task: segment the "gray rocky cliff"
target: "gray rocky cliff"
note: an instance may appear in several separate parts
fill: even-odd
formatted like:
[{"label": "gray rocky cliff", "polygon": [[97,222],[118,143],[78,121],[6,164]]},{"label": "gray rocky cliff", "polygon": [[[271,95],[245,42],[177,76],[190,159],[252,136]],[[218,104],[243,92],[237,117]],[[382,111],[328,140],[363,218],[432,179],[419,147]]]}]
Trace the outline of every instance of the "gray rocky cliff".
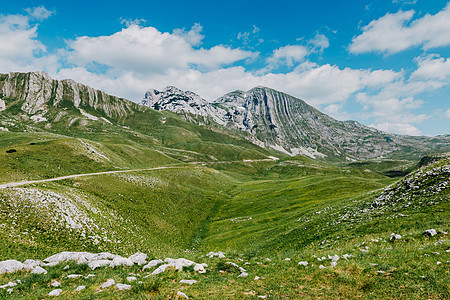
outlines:
[{"label": "gray rocky cliff", "polygon": [[178,113],[186,119],[202,124],[206,119],[230,129],[247,133],[247,138],[258,145],[268,147],[292,155],[302,154],[313,158],[330,156],[353,160],[378,157],[392,153],[405,147],[413,146],[418,149],[425,150],[420,144],[412,145],[416,142],[398,135],[385,133],[370,127],[365,126],[355,121],[338,121],[321,112],[307,104],[302,100],[281,92],[265,87],[256,87],[246,92],[242,91],[235,91],[227,94],[211,103],[193,93],[179,90],[173,87],[169,87],[160,92],[152,89],[147,92],[141,104],[160,110],[168,110]]},{"label": "gray rocky cliff", "polygon": [[138,104],[124,99],[109,95],[104,92],[76,82],[70,79],[60,80],[52,79],[46,72],[32,72],[28,73],[16,73],[0,74],[0,97],[8,106],[8,102],[19,102],[21,110],[25,113],[31,115],[35,114],[40,111],[44,111],[49,107],[64,107],[68,105],[72,105],[76,108],[80,109],[86,107],[96,110],[108,117],[113,118],[119,118],[131,113],[136,110],[141,110]]}]

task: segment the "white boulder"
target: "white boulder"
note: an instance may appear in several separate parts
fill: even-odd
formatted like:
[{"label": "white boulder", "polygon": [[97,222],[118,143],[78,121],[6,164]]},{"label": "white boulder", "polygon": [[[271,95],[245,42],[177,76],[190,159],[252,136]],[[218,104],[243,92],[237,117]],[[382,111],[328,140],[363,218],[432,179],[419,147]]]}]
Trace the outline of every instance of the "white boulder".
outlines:
[{"label": "white boulder", "polygon": [[180,283],[183,283],[191,285],[195,283],[197,283],[197,281],[195,280],[180,280]]},{"label": "white boulder", "polygon": [[37,267],[34,267],[31,273],[34,274],[47,274],[47,271],[41,267],[39,266],[35,266]]},{"label": "white boulder", "polygon": [[61,286],[61,283],[57,281],[53,281],[51,284],[52,287],[57,287]]},{"label": "white boulder", "polygon": [[111,265],[112,261],[105,259],[100,259],[102,260],[98,260],[90,261],[86,264],[93,270],[97,268],[107,266],[109,267]]},{"label": "white boulder", "polygon": [[132,255],[127,259],[131,260],[134,263],[141,265],[145,264],[148,257],[147,254],[141,253],[142,252],[138,252]]},{"label": "white boulder", "polygon": [[437,234],[436,230],[434,229],[429,229],[425,231],[424,234],[425,234],[430,237],[431,237]]},{"label": "white boulder", "polygon": [[143,270],[150,268],[156,267],[158,265],[163,263],[163,261],[159,259],[155,260],[152,260],[146,264],[143,268]]},{"label": "white boulder", "polygon": [[17,286],[17,283],[15,282],[8,282],[7,284],[3,285],[0,286],[0,289],[5,289],[5,288]]},{"label": "white boulder", "polygon": [[126,290],[131,289],[131,285],[124,284],[120,283],[117,283],[116,286],[117,289],[122,290]]},{"label": "white boulder", "polygon": [[101,283],[100,288],[104,289],[116,284],[114,280],[115,279],[110,279],[108,280],[102,284]]},{"label": "white boulder", "polygon": [[31,268],[24,264],[16,260],[8,260],[0,262],[0,274],[6,273],[10,273],[25,269],[31,269]]},{"label": "white boulder", "polygon": [[225,253],[220,251],[218,252],[210,252],[206,255],[210,258],[216,257],[221,258],[225,258]]},{"label": "white boulder", "polygon": [[201,263],[203,264],[196,264],[194,267],[194,271],[196,271],[200,273],[206,273],[206,269],[205,268],[209,266],[205,263]]},{"label": "white boulder", "polygon": [[131,260],[127,258],[119,257],[121,256],[116,256],[112,261],[110,266],[112,267],[121,266],[133,266],[134,264],[135,263]]},{"label": "white boulder", "polygon": [[54,289],[56,290],[51,290],[53,291],[49,292],[48,296],[59,296],[61,294],[62,290],[63,289]]}]

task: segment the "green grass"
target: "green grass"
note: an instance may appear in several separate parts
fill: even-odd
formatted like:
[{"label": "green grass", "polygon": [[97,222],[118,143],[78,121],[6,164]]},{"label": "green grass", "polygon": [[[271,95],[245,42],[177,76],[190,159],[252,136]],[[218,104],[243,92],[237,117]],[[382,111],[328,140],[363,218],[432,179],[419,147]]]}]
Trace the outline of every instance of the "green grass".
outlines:
[{"label": "green grass", "polygon": [[[449,297],[448,271],[449,249],[448,236],[423,237],[424,230],[431,228],[448,232],[450,223],[449,188],[443,184],[448,181],[448,159],[442,159],[408,175],[407,181],[382,175],[389,170],[412,170],[418,161],[369,161],[357,164],[329,163],[302,157],[282,157],[277,161],[242,161],[264,158],[269,154],[247,146],[245,142],[228,135],[219,142],[213,142],[219,133],[189,125],[185,131],[168,130],[164,143],[138,130],[125,128],[96,135],[90,131],[71,134],[2,132],[0,142],[0,182],[47,178],[65,175],[103,171],[172,166],[168,169],[90,176],[0,190],[0,259],[44,258],[59,251],[106,251],[127,256],[139,250],[153,258],[184,257],[209,264],[207,274],[197,274],[192,270],[172,271],[134,283],[130,291],[118,291],[114,288],[98,293],[98,286],[110,277],[122,283],[130,272],[145,275],[139,267],[91,270],[71,263],[69,271],[63,270],[64,264],[49,269],[48,275],[31,275],[27,272],[0,275],[0,285],[17,278],[24,282],[9,294],[0,288],[0,297],[42,299],[53,289],[48,284],[53,280],[63,281],[62,299],[160,299],[175,298],[177,290],[197,299],[254,299],[261,294],[275,299],[290,298],[390,298],[405,299],[420,298],[445,299]],[[348,260],[340,259],[336,267],[329,268],[330,261],[318,262],[316,256],[352,254]],[[250,277],[237,279],[238,271],[231,269],[222,270],[229,260],[247,269]],[[96,273],[90,282],[63,279],[71,273]],[[211,250],[227,252],[227,260],[209,259],[203,255]],[[380,195],[391,195],[385,205],[371,206]],[[200,281],[192,286],[180,285],[179,280],[188,278]],[[392,244],[388,238],[394,232],[403,236]],[[81,282],[88,287],[82,292],[73,291]],[[420,183],[420,189],[413,188],[406,182]],[[175,117],[170,126],[184,124]],[[309,262],[308,268],[296,264],[304,260]],[[82,227],[71,227],[67,217]],[[188,164],[201,160],[205,165]],[[255,276],[265,278],[253,281]],[[328,268],[319,269],[320,263]]]}]

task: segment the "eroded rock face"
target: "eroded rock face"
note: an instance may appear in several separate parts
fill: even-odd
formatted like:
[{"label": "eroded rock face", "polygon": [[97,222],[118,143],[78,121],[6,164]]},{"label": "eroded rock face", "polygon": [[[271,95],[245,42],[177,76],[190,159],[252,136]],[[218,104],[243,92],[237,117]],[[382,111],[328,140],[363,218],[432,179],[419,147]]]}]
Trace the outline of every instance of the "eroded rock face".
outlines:
[{"label": "eroded rock face", "polygon": [[230,129],[245,132],[249,140],[260,146],[272,148],[291,155],[301,154],[314,158],[336,156],[346,158],[350,160],[376,157],[388,154],[406,145],[420,147],[402,137],[382,132],[354,121],[338,121],[320,112],[303,101],[287,94],[263,87],[256,87],[246,92],[240,91],[231,92],[211,103],[188,91],[182,91],[173,87],[169,87],[161,91],[151,89],[147,91],[141,103],[157,110],[169,110],[177,113],[186,119],[201,124],[216,123]]},{"label": "eroded rock face", "polygon": [[68,104],[72,105],[76,108],[87,106],[103,112],[107,116],[113,118],[121,117],[130,114],[139,109],[139,105],[124,99],[109,95],[104,92],[76,82],[70,79],[60,80],[52,79],[46,72],[13,73],[0,74],[0,110],[6,106],[8,99],[12,99],[22,101],[21,108],[23,112],[31,115],[41,111],[45,111],[47,106],[64,107]]},{"label": "eroded rock face", "polygon": [[16,260],[8,260],[0,262],[0,274],[6,273],[10,273],[18,271],[24,269],[28,269],[30,268],[26,265]]}]

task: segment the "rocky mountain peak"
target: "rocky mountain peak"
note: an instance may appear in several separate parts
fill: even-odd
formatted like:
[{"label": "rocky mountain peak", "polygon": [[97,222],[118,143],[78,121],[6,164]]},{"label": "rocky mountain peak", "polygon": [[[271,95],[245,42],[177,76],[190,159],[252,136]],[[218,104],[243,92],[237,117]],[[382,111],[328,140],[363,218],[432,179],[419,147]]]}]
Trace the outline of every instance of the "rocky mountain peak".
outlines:
[{"label": "rocky mountain peak", "polygon": [[147,92],[142,103],[158,110],[168,110],[178,113],[188,120],[204,125],[206,120],[212,121],[229,129],[244,133],[247,138],[258,145],[271,148],[292,155],[302,154],[313,158],[329,156],[336,157],[344,157],[350,160],[375,157],[387,154],[400,149],[399,147],[401,137],[385,133],[363,125],[355,121],[338,121],[322,113],[302,100],[289,95],[264,86],[258,86],[245,92],[238,90],[228,93],[212,102],[208,102],[196,94],[171,87],[159,92],[152,89]]}]

